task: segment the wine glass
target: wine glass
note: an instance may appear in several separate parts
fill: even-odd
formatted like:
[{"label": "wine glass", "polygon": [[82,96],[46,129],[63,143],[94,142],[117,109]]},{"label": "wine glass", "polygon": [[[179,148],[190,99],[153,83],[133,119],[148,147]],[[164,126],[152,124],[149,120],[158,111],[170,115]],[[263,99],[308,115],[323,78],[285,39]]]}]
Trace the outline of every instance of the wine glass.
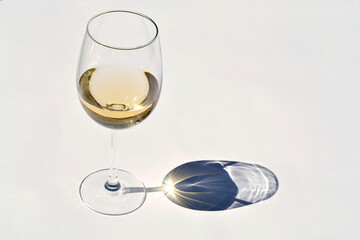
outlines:
[{"label": "wine glass", "polygon": [[146,192],[144,184],[132,174],[126,171],[118,169],[119,159],[119,131],[136,125],[145,119],[155,107],[159,98],[162,82],[162,64],[160,43],[157,25],[152,19],[143,14],[135,12],[122,10],[117,10],[101,13],[91,18],[88,23],[83,43],[77,71],[77,85],[78,95],[82,106],[87,114],[99,124],[111,129],[112,135],[111,147],[112,155],[111,165],[109,169],[102,169],[88,175],[82,182],[79,190],[81,198],[88,207],[96,212],[108,215],[120,215],[129,213],[139,208],[145,200]]}]

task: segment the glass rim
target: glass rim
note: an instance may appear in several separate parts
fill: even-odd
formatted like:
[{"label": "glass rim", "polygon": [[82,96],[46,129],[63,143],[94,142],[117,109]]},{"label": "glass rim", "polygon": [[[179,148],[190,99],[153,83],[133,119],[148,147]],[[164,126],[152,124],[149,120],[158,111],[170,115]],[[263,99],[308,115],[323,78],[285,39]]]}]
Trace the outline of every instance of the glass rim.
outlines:
[{"label": "glass rim", "polygon": [[[153,20],[148,16],[144,14],[137,12],[126,10],[109,10],[111,11],[106,11],[93,16],[89,20],[87,24],[86,31],[90,38],[95,42],[105,47],[118,50],[134,50],[143,48],[150,45],[151,44],[157,39],[158,35],[159,32],[158,27],[154,20]],[[134,47],[127,47],[129,48],[121,47],[117,47],[106,44],[99,41],[90,33],[89,28],[90,23],[96,18],[103,15],[111,13],[117,13],[128,13],[132,14],[137,15],[146,19],[152,23],[155,26],[156,32],[153,38],[148,42],[144,44]]]}]

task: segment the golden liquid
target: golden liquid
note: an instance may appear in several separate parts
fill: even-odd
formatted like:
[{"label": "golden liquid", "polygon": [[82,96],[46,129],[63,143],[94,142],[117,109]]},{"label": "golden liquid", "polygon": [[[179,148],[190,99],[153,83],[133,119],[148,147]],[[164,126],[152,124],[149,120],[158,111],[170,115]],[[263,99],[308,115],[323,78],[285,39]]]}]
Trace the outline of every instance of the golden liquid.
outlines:
[{"label": "golden liquid", "polygon": [[150,73],[139,70],[141,69],[109,66],[107,67],[93,68],[86,71],[81,76],[78,83],[78,92],[79,98],[83,107],[89,116],[98,123],[107,127],[117,129],[130,127],[140,122],[146,118],[154,108],[157,102],[160,93],[159,84],[156,78]]}]

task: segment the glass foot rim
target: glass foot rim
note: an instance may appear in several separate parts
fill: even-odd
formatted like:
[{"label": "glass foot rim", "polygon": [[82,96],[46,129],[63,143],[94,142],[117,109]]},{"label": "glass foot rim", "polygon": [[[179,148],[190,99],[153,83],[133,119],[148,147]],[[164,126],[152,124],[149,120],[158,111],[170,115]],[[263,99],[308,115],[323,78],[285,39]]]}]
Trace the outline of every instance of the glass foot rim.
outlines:
[{"label": "glass foot rim", "polygon": [[146,188],[143,182],[136,176],[134,174],[124,170],[120,169],[117,170],[120,172],[122,172],[133,176],[142,186],[144,190],[144,195],[143,200],[139,206],[129,211],[122,213],[108,213],[97,210],[88,204],[85,200],[82,194],[81,190],[84,182],[91,176],[97,173],[104,171],[108,172],[111,169],[109,168],[104,168],[91,173],[86,176],[81,182],[78,190],[79,192],[80,197],[82,201],[85,205],[87,207],[93,211],[100,214],[108,216],[119,216],[129,214],[139,209],[144,203],[147,197],[147,193]]}]

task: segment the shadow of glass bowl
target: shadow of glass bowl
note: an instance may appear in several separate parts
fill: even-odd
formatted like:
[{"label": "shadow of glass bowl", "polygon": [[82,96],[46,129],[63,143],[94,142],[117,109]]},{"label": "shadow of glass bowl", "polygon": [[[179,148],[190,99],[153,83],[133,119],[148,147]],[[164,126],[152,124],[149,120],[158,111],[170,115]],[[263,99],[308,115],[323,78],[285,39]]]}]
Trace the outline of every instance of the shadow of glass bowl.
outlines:
[{"label": "shadow of glass bowl", "polygon": [[218,160],[201,160],[185,163],[175,168],[166,175],[163,181],[162,190],[167,198],[176,204],[189,209],[208,211],[216,211],[236,208],[256,203],[267,199],[274,195],[278,188],[278,181],[274,173],[268,169],[260,165],[241,162]]}]

